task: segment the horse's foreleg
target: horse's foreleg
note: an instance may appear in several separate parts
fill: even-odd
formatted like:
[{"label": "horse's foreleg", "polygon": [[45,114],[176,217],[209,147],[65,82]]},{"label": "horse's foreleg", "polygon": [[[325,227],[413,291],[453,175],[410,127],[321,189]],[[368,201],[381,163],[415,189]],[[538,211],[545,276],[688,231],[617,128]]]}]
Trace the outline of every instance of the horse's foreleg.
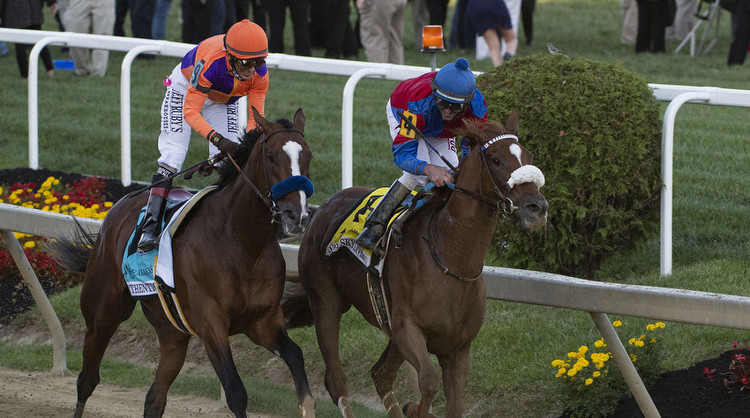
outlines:
[{"label": "horse's foreleg", "polygon": [[401,418],[403,415],[398,402],[392,390],[394,382],[398,373],[398,369],[405,359],[391,341],[389,343],[377,363],[371,368],[371,373],[376,390],[381,399],[390,418]]},{"label": "horse's foreleg", "polygon": [[439,389],[440,381],[437,371],[429,356],[424,336],[416,325],[409,321],[404,320],[398,325],[394,324],[392,336],[392,341],[397,347],[406,360],[416,369],[418,376],[421,398],[418,405],[408,404],[404,406],[404,413],[409,417],[425,418],[431,416],[429,410],[432,402]]},{"label": "horse's foreleg", "polygon": [[294,382],[298,400],[298,407],[303,417],[307,418],[315,416],[315,403],[306,374],[302,349],[289,337],[284,325],[283,313],[280,306],[274,314],[270,315],[266,321],[260,321],[255,324],[253,332],[248,334],[255,343],[267,349],[282,358],[290,369]]},{"label": "horse's foreleg", "polygon": [[185,361],[190,336],[179,331],[165,318],[160,305],[156,303],[148,306],[144,303],[142,306],[148,320],[154,327],[157,333],[159,342],[160,356],[154,380],[147,394],[144,406],[144,417],[161,417],[164,413],[167,401],[167,391],[179,373]]},{"label": "horse's foreleg", "polygon": [[450,355],[446,355],[438,356],[438,360],[442,368],[443,374],[443,383],[446,400],[446,418],[462,417],[462,403],[466,381],[468,377],[470,353],[470,344]]},{"label": "horse's foreleg", "polygon": [[246,417],[246,411],[248,402],[247,393],[239,375],[232,357],[228,336],[228,331],[223,327],[219,321],[210,321],[206,319],[206,323],[214,323],[215,326],[206,326],[206,332],[197,331],[204,344],[209,359],[221,383],[225,393],[228,407],[236,417]]},{"label": "horse's foreleg", "polygon": [[342,301],[338,298],[336,288],[324,293],[327,297],[321,298],[308,290],[308,295],[312,308],[315,325],[316,336],[321,354],[326,366],[324,382],[330,397],[339,408],[344,418],[354,418],[354,413],[348,397],[346,377],[340,360],[339,347],[339,336],[341,315],[344,310]]}]

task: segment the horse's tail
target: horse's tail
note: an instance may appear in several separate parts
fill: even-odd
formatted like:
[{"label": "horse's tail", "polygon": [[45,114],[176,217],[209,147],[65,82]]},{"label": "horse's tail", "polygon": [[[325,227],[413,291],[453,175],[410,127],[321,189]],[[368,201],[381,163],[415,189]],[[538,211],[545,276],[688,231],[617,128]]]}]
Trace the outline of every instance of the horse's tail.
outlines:
[{"label": "horse's tail", "polygon": [[281,305],[286,322],[287,329],[290,329],[314,325],[313,314],[310,308],[307,294],[297,277],[288,277],[285,284],[284,293],[281,300]]},{"label": "horse's tail", "polygon": [[73,238],[61,237],[49,241],[44,245],[47,251],[58,263],[64,270],[72,272],[84,272],[97,235],[87,232],[75,218],[76,227]]}]

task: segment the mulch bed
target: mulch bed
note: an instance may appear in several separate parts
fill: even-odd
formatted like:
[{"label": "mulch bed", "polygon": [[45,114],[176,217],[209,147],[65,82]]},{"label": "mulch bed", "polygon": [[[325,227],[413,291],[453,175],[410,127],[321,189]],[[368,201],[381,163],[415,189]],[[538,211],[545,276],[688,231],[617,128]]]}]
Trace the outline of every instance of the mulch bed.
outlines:
[{"label": "mulch bed", "polygon": [[[734,352],[730,350],[715,358],[704,361],[685,369],[665,373],[648,391],[661,415],[666,418],[727,417],[735,417],[750,416],[750,394],[742,392],[729,393],[721,382],[720,374],[727,371]],[[18,277],[0,278],[0,323],[6,323],[15,316],[27,310],[34,302],[29,293]],[[32,182],[39,185],[51,175],[64,183],[72,183],[82,177],[81,175],[47,170],[33,170],[28,168],[0,169],[0,185],[8,185],[18,182]],[[106,179],[109,200],[116,201],[131,191],[139,189],[141,185],[122,186],[119,179]],[[644,417],[635,401],[631,398],[621,403],[611,418],[629,418]],[[711,382],[704,375],[704,368],[716,369],[717,381]],[[47,292],[55,292],[49,284],[41,283]]]}]

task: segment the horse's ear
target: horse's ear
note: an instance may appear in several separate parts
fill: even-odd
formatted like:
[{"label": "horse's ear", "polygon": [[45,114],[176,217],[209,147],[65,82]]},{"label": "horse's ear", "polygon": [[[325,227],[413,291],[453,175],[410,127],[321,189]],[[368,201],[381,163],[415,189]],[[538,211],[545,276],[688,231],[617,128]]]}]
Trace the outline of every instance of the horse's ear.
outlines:
[{"label": "horse's ear", "polygon": [[293,124],[294,128],[300,130],[300,131],[304,131],[305,120],[306,120],[302,110],[301,107],[300,109],[299,107],[294,116],[294,120]]},{"label": "horse's ear", "polygon": [[261,128],[264,132],[268,133],[271,129],[270,123],[260,114],[254,106],[251,107],[254,119],[254,120]]},{"label": "horse's ear", "polygon": [[506,121],[505,127],[509,132],[513,134],[517,134],[519,125],[519,117],[518,112],[514,110],[510,115],[507,122]]}]

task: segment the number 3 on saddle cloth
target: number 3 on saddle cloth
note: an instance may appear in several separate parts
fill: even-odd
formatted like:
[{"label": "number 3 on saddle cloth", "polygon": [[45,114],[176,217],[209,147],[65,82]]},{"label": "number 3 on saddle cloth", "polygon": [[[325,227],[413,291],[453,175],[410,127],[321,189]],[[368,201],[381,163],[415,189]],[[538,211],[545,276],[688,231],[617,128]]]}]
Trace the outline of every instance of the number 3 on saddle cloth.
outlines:
[{"label": "number 3 on saddle cloth", "polygon": [[144,216],[146,207],[142,209],[135,229],[129,238],[123,257],[122,266],[123,276],[133,298],[137,300],[148,299],[159,296],[166,313],[172,323],[179,329],[187,333],[193,333],[186,322],[182,320],[183,316],[178,302],[174,296],[174,277],[172,271],[172,262],[171,239],[182,221],[193,206],[206,195],[215,190],[217,186],[210,186],[194,194],[183,189],[175,188],[170,191],[162,222],[162,233],[159,245],[149,252],[141,253],[137,252],[137,243],[141,233],[139,227]]}]

